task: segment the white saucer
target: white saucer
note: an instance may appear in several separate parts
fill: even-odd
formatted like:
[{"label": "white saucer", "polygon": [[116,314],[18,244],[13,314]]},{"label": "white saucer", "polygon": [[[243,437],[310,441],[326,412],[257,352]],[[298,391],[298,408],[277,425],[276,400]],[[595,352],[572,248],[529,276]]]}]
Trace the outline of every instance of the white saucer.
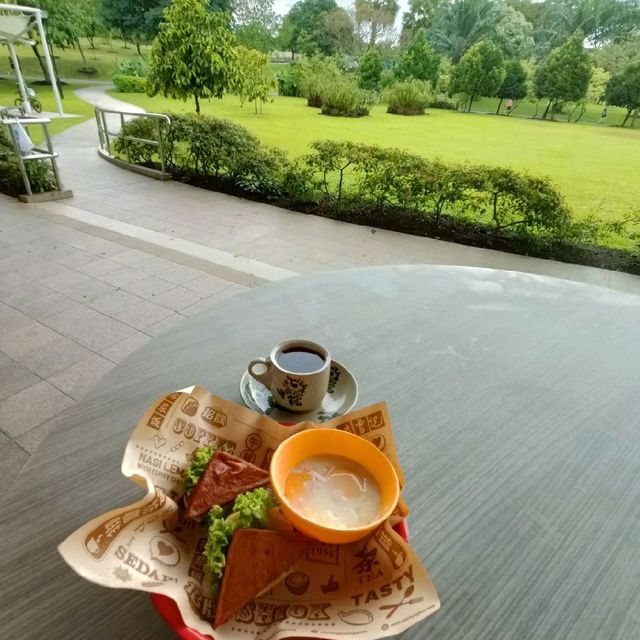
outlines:
[{"label": "white saucer", "polygon": [[357,401],[358,389],[356,380],[346,367],[337,362],[333,361],[331,365],[329,388],[320,406],[313,410],[306,412],[290,412],[278,406],[274,401],[271,391],[252,377],[245,371],[240,382],[240,394],[245,405],[256,412],[266,415],[278,422],[298,423],[305,421],[320,423],[344,414],[351,410]]}]

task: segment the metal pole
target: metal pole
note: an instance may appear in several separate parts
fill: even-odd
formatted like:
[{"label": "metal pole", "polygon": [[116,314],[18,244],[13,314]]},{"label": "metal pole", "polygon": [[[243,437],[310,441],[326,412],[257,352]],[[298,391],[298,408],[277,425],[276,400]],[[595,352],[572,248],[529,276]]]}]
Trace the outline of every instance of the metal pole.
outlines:
[{"label": "metal pole", "polygon": [[101,110],[103,128],[105,132],[105,136],[107,151],[109,155],[112,155],[111,151],[110,142],[110,133],[108,130],[108,126],[106,118],[105,112]]},{"label": "metal pole", "polygon": [[48,127],[48,123],[42,123],[44,133],[47,146],[48,152],[51,156],[51,163],[57,186],[58,191],[62,191],[62,185],[58,169],[55,155],[52,142],[49,134]]},{"label": "metal pole", "polygon": [[29,97],[27,93],[26,88],[15,50],[13,43],[11,41],[7,41],[7,43],[19,86],[19,90],[23,103],[24,113],[28,115],[32,113]]},{"label": "metal pole", "polygon": [[128,136],[125,135],[124,126],[125,128],[124,115],[121,111],[120,116],[121,124],[120,135],[123,141],[125,147],[128,163],[131,164],[131,158],[130,154]]},{"label": "metal pole", "polygon": [[64,115],[64,113],[56,78],[51,57],[46,38],[46,36],[42,21],[42,15],[40,11],[35,13],[38,30],[43,48],[49,77],[51,84],[59,115]]},{"label": "metal pole", "polygon": [[25,168],[21,150],[20,150],[18,142],[16,138],[14,129],[12,124],[8,124],[9,131],[17,158],[19,166],[20,171],[22,175],[23,181],[28,195],[31,196],[32,192],[29,179]]},{"label": "metal pole", "polygon": [[162,122],[160,118],[157,119],[158,127],[158,145],[162,172],[164,173],[166,172],[165,165],[164,152],[162,138]]}]

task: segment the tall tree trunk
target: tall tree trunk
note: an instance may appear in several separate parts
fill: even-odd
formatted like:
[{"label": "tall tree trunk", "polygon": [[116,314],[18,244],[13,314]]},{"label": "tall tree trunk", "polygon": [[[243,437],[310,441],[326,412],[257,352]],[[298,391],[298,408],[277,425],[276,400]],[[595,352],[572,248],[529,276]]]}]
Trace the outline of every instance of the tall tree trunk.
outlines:
[{"label": "tall tree trunk", "polygon": [[545,119],[546,119],[548,112],[552,103],[552,100],[554,99],[550,99],[546,108],[542,116],[543,121]]},{"label": "tall tree trunk", "polygon": [[51,58],[54,71],[54,80],[59,91],[61,99],[64,99],[64,94],[60,80],[57,65],[56,59],[54,55],[53,47],[49,42],[49,50]]},{"label": "tall tree trunk", "polygon": [[45,82],[48,81],[48,77],[47,68],[38,48],[38,45],[34,43],[31,47],[42,71]]},{"label": "tall tree trunk", "polygon": [[376,22],[372,20],[371,28],[371,32],[368,47],[371,48],[375,46],[375,44],[377,37],[378,26]]},{"label": "tall tree trunk", "polygon": [[138,41],[135,42],[136,46],[137,54],[142,57],[142,55],[140,47],[140,42]]},{"label": "tall tree trunk", "polygon": [[80,40],[79,38],[76,42],[83,61],[83,63],[86,67],[87,63],[86,58],[80,42]]},{"label": "tall tree trunk", "polygon": [[631,123],[631,128],[635,128],[635,123],[638,116],[640,112],[640,108],[636,108],[633,113],[633,115]]},{"label": "tall tree trunk", "polygon": [[200,114],[200,107],[199,98],[197,94],[194,95],[195,101],[196,113],[199,114]]},{"label": "tall tree trunk", "polygon": [[473,102],[475,98],[475,95],[472,94],[469,99],[469,103],[468,105],[467,112],[471,112],[471,107]]},{"label": "tall tree trunk", "polygon": [[622,125],[620,126],[625,127],[626,124],[628,119],[629,118],[632,111],[632,109],[628,109],[622,124]]},{"label": "tall tree trunk", "polygon": [[498,106],[496,111],[496,115],[498,115],[500,113],[500,109],[503,101],[503,98],[500,98]]}]

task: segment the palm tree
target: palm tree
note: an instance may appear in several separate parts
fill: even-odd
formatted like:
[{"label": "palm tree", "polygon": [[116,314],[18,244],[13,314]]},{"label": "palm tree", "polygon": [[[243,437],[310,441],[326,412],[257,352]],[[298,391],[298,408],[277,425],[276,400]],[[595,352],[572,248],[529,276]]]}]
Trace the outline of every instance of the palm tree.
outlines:
[{"label": "palm tree", "polygon": [[355,5],[355,11],[356,21],[359,26],[367,29],[369,34],[368,43],[369,48],[373,47],[376,43],[379,34],[382,29],[393,27],[400,6],[396,0],[356,0]]}]

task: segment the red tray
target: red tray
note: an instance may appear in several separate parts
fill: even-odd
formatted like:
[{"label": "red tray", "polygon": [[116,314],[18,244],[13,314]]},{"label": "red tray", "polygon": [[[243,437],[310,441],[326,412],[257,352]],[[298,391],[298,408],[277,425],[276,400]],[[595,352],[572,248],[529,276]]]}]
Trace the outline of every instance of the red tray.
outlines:
[{"label": "red tray", "polygon": [[[165,595],[153,593],[151,595],[151,601],[161,616],[167,623],[179,636],[185,640],[215,640],[213,636],[208,634],[206,635],[202,634],[196,630],[185,625],[177,605],[174,600]],[[406,520],[402,520],[393,528],[404,540],[409,541],[409,532]]]}]

